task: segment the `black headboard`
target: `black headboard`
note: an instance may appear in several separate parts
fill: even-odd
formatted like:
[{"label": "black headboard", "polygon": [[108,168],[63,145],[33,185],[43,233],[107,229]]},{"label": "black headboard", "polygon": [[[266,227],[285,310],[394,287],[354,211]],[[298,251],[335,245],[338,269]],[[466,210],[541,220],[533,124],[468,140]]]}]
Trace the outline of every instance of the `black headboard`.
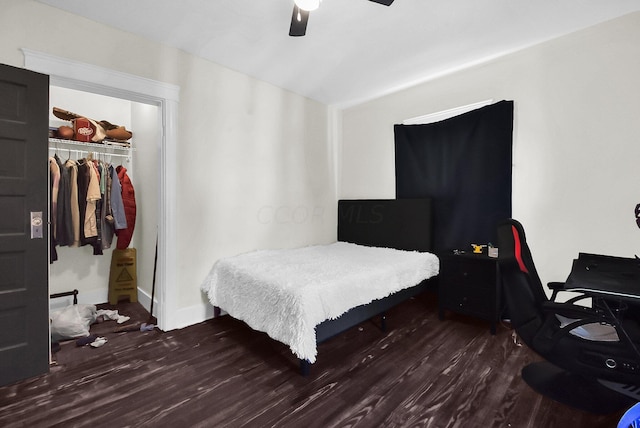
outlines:
[{"label": "black headboard", "polygon": [[405,250],[414,250],[426,252],[432,250],[432,204],[431,199],[369,199],[365,200],[338,200],[338,241],[342,241],[371,246],[387,247]]}]

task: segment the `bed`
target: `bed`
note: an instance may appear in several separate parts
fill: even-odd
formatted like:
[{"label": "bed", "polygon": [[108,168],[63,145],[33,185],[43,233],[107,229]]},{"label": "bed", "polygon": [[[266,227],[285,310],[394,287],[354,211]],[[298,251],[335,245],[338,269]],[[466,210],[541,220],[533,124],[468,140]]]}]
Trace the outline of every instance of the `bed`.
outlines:
[{"label": "bed", "polygon": [[401,302],[433,287],[432,280],[439,272],[439,259],[430,253],[432,240],[431,199],[411,199],[389,200],[340,200],[338,204],[338,239],[336,243],[292,249],[262,250],[217,260],[201,287],[214,307],[214,315],[219,316],[222,310],[256,330],[265,332],[272,338],[286,344],[299,359],[302,374],[308,374],[312,363],[316,360],[317,344],[375,316],[381,315],[383,330],[386,311]]}]

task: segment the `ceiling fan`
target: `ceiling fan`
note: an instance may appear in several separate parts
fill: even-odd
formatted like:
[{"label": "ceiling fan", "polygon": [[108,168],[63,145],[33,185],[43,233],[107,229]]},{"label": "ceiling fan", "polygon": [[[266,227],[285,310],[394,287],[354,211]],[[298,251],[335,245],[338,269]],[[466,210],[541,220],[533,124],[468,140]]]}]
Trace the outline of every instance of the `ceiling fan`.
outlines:
[{"label": "ceiling fan", "polygon": [[[294,0],[294,5],[291,23],[289,33],[290,36],[305,36],[310,11],[317,9],[319,6],[320,0]],[[386,6],[390,6],[394,0],[368,0]]]}]

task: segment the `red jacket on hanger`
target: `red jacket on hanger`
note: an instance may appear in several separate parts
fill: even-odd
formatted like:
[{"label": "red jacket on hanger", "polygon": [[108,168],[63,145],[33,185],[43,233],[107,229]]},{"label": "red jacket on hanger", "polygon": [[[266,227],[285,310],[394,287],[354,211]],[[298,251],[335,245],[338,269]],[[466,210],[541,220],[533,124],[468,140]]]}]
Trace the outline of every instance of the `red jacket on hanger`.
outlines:
[{"label": "red jacket on hanger", "polygon": [[121,186],[121,191],[127,227],[126,229],[116,230],[117,239],[116,248],[122,250],[128,248],[131,241],[134,230],[136,218],[136,205],[134,188],[129,177],[126,172],[126,168],[122,166],[118,166],[116,170]]}]

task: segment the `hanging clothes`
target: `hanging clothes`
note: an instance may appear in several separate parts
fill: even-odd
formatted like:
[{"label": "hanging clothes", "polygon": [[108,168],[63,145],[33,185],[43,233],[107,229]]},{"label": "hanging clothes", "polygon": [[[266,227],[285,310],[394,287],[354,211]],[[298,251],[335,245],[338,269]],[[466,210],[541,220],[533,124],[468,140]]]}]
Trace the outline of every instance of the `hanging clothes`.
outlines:
[{"label": "hanging clothes", "polygon": [[60,177],[58,189],[56,223],[56,244],[59,246],[67,246],[73,243],[73,233],[71,219],[71,194],[70,171],[64,164],[57,154],[53,155],[58,165],[60,172]]},{"label": "hanging clothes", "polygon": [[127,225],[126,229],[117,230],[116,232],[118,239],[115,247],[122,250],[128,248],[131,241],[134,230],[136,218],[136,205],[134,188],[130,179],[126,172],[127,172],[126,168],[121,165],[116,168],[116,171],[122,187],[122,197]]},{"label": "hanging clothes", "polygon": [[89,244],[85,235],[85,222],[87,203],[87,194],[89,186],[90,176],[90,168],[87,160],[83,159],[78,161],[78,196],[79,218],[79,237],[80,247]]},{"label": "hanging clothes", "polygon": [[99,211],[98,206],[101,199],[100,186],[100,181],[99,172],[94,160],[88,161],[90,172],[89,186],[87,192],[87,203],[85,217],[85,236],[94,250],[94,255],[102,255],[102,246],[98,228],[98,217]]},{"label": "hanging clothes", "polygon": [[87,190],[85,214],[84,233],[86,238],[94,238],[98,235],[96,221],[96,203],[101,197],[99,185],[99,179],[98,172],[93,161],[89,161],[87,162],[89,169],[89,182]]},{"label": "hanging clothes", "polygon": [[115,169],[112,165],[105,165],[103,175],[106,179],[106,184],[105,193],[103,198],[102,211],[103,215],[102,241],[103,249],[110,248],[112,244],[114,234],[119,230],[127,228],[127,224],[124,207],[122,199],[122,188],[120,184],[120,180]]},{"label": "hanging clothes", "polygon": [[[127,181],[126,187],[121,185],[118,170],[106,162],[92,159],[91,155],[86,159],[61,161],[57,154],[49,158],[50,168],[50,246],[50,263],[58,259],[56,246],[78,247],[88,245],[93,246],[93,255],[103,255],[103,250],[112,247],[113,235],[119,231],[124,231],[117,241],[122,245],[129,245],[134,228],[129,228],[127,217],[131,218],[131,224],[135,226],[135,195],[133,187],[124,167],[120,167],[122,179]],[[123,199],[123,193],[127,199],[126,208]]]},{"label": "hanging clothes", "polygon": [[97,186],[98,190],[98,197],[95,201],[95,207],[94,218],[96,229],[96,241],[94,245],[94,255],[103,255],[102,234],[101,227],[103,222],[101,218],[102,214],[102,201],[104,196],[102,189],[102,164],[98,161],[94,160],[93,163],[94,172],[96,173]]},{"label": "hanging clothes", "polygon": [[51,220],[49,224],[50,246],[50,263],[52,263],[58,259],[57,252],[55,248],[56,243],[57,204],[60,175],[59,167],[55,158],[49,156],[50,176],[50,212]]},{"label": "hanging clothes", "polygon": [[110,249],[114,232],[113,217],[111,207],[111,199],[112,177],[110,171],[111,165],[104,163],[101,175],[101,181],[102,203],[100,220],[101,227],[102,249]]},{"label": "hanging clothes", "polygon": [[80,217],[78,201],[78,166],[75,160],[68,159],[65,164],[65,167],[69,169],[70,187],[70,213],[72,228],[72,243],[68,246],[75,247],[80,247]]},{"label": "hanging clothes", "polygon": [[127,229],[127,223],[123,201],[122,194],[122,188],[118,174],[116,170],[117,169],[110,165],[110,172],[112,179],[112,188],[110,200],[113,219],[114,228],[116,232],[122,229]]}]

